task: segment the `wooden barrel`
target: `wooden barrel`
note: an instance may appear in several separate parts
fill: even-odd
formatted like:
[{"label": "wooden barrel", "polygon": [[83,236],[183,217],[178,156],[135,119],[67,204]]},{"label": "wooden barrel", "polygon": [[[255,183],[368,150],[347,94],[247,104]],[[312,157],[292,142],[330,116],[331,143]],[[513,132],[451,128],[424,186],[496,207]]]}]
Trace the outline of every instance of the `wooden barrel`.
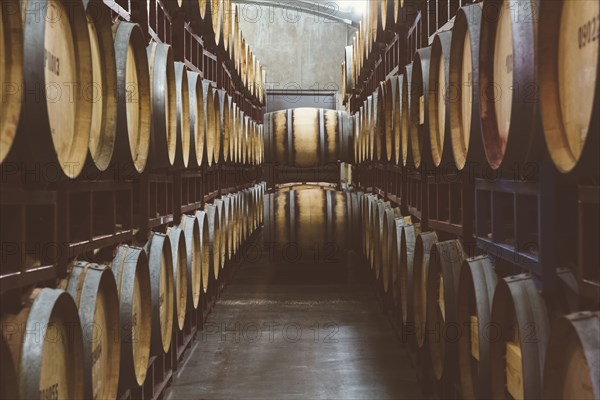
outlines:
[{"label": "wooden barrel", "polygon": [[176,100],[177,104],[176,109],[176,155],[174,165],[179,168],[187,168],[190,164],[191,133],[190,114],[190,94],[188,80],[188,73],[185,64],[180,62],[175,62],[175,68]]},{"label": "wooden barrel", "polygon": [[381,260],[382,270],[382,282],[384,293],[388,293],[390,286],[392,270],[397,269],[397,262],[398,260],[396,256],[397,252],[396,221],[397,218],[402,218],[399,207],[385,209],[384,213],[382,229],[383,233],[382,240],[382,256]]},{"label": "wooden barrel", "polygon": [[91,158],[98,170],[103,171],[108,168],[112,159],[115,144],[117,123],[117,77],[115,51],[111,27],[111,22],[110,14],[103,9],[104,5],[101,0],[85,0],[84,4],[86,12],[90,42],[92,78],[92,86],[86,90],[93,101],[89,142],[88,146]]},{"label": "wooden barrel", "polygon": [[215,125],[214,158],[214,163],[216,164],[224,161],[223,152],[224,148],[223,143],[225,124],[229,122],[225,120],[226,114],[228,111],[225,106],[226,102],[226,97],[227,95],[225,91],[220,89],[213,90],[213,101],[215,112]]},{"label": "wooden barrel", "polygon": [[416,127],[411,121],[412,105],[412,97],[414,93],[414,90],[412,86],[412,77],[413,65],[412,63],[405,66],[403,73],[404,78],[402,83],[401,104],[401,143],[402,165],[406,167],[410,164],[411,154],[409,150],[410,145],[409,141],[412,136],[417,136]]},{"label": "wooden barrel", "polygon": [[429,84],[430,68],[431,47],[426,47],[417,50],[414,57],[412,73],[410,103],[410,118],[412,126],[410,130],[410,145],[413,165],[417,170],[423,165],[430,165],[428,146],[429,127],[430,125],[429,117],[425,110],[427,104],[429,104],[430,90]]},{"label": "wooden barrel", "polygon": [[150,144],[150,150],[151,164],[154,169],[168,168],[174,166],[177,146],[177,96],[174,59],[171,46],[152,42],[147,48],[150,75],[152,106],[152,130]]},{"label": "wooden barrel", "polygon": [[237,148],[239,140],[238,138],[239,132],[239,126],[240,110],[238,105],[234,102],[232,106],[232,120],[231,118],[232,125],[232,129],[230,143],[230,158],[232,162],[236,163],[238,162],[237,155]]},{"label": "wooden barrel", "polygon": [[205,295],[209,291],[213,278],[211,264],[212,260],[209,224],[208,222],[209,218],[206,212],[202,210],[197,210],[195,215],[198,225],[200,241],[201,274],[202,291]]},{"label": "wooden barrel", "polygon": [[150,283],[151,287],[150,294],[151,303],[152,307],[151,354],[157,356],[168,352],[170,348],[173,328],[175,300],[174,289],[173,262],[173,258],[170,240],[166,235],[158,233],[152,233],[144,248],[147,254],[150,274]]},{"label": "wooden barrel", "polygon": [[218,207],[214,204],[206,204],[205,207],[206,216],[209,230],[209,247],[211,260],[212,270],[215,280],[219,279],[219,274],[221,267],[221,260],[222,244],[221,240],[222,236],[221,229],[221,219]]},{"label": "wooden barrel", "polygon": [[233,11],[232,17],[231,48],[230,53],[232,54],[231,58],[233,62],[234,68],[239,76],[239,57],[240,47],[239,42],[240,36],[239,22],[240,8],[238,4],[232,3]]},{"label": "wooden barrel", "polygon": [[577,172],[583,175],[598,174],[598,136],[600,113],[600,78],[599,57],[600,51],[598,31],[600,9],[597,1],[587,0],[574,2],[540,2],[538,40],[540,65],[546,66],[539,69],[541,114],[547,147],[554,164],[562,173]]},{"label": "wooden barrel", "polygon": [[205,132],[206,124],[204,111],[205,109],[204,105],[203,86],[201,80],[200,74],[192,71],[188,71],[188,78],[190,102],[190,161],[192,166],[201,166],[205,158]]},{"label": "wooden barrel", "polygon": [[151,346],[152,313],[151,294],[151,282],[147,256],[143,249],[122,245],[117,248],[115,257],[110,265],[116,281],[119,297],[119,310],[121,326],[121,363],[120,367],[121,381],[124,385],[135,384],[142,386],[146,378]]},{"label": "wooden barrel", "polygon": [[85,12],[81,1],[75,3],[64,0],[54,0],[38,1],[24,0],[20,2],[23,19],[23,60],[20,62],[18,49],[14,50],[17,56],[13,61],[25,66],[24,73],[23,103],[18,136],[21,159],[41,165],[59,165],[57,173],[68,178],[75,178],[81,173],[87,157],[93,106],[93,102],[83,90],[75,90],[75,88],[89,88],[92,83],[92,77],[90,40]]},{"label": "wooden barrel", "polygon": [[503,165],[515,171],[526,162],[538,161],[543,154],[543,149],[540,116],[538,110],[539,96],[537,44],[536,40],[538,20],[534,15],[538,15],[537,1],[525,1],[519,3],[519,15],[532,17],[513,18],[514,6],[507,1],[501,0],[485,1],[482,12],[479,61],[479,80],[481,88],[480,114],[484,148],[489,165],[496,170]]},{"label": "wooden barrel", "polygon": [[364,160],[368,161],[372,159],[371,154],[371,150],[372,144],[370,132],[371,131],[372,117],[373,97],[372,96],[368,96],[363,105],[366,118],[363,126],[364,130],[363,134],[364,154]]},{"label": "wooden barrel", "polygon": [[380,281],[383,268],[383,256],[385,252],[384,231],[384,222],[387,209],[391,208],[390,202],[386,202],[380,199],[377,204],[376,217],[375,225],[376,229],[374,236],[375,236],[374,258],[375,260],[375,276],[378,281]]},{"label": "wooden barrel", "polygon": [[348,115],[344,112],[338,113],[337,111],[314,108],[299,108],[280,111],[269,114],[264,118],[272,120],[270,131],[266,133],[272,143],[272,153],[269,158],[282,165],[301,167],[316,167],[335,163],[351,152],[351,128],[348,124],[344,124],[344,120]]},{"label": "wooden barrel", "polygon": [[211,166],[215,161],[215,156],[214,158],[217,138],[217,132],[220,130],[219,115],[215,106],[215,95],[211,84],[204,79],[202,83],[203,87],[204,115],[206,123],[205,124],[205,143],[208,165]]},{"label": "wooden barrel", "polygon": [[383,160],[386,155],[385,140],[386,142],[385,109],[385,83],[381,81],[374,95],[375,107],[373,117],[374,124],[373,127],[373,136],[375,149],[374,153],[375,161]]},{"label": "wooden barrel", "polygon": [[34,289],[31,295],[24,301],[23,308],[16,314],[4,314],[1,323],[1,332],[9,350],[9,354],[2,353],[3,378],[12,373],[3,371],[10,358],[15,371],[17,398],[27,399],[44,398],[84,398],[84,357],[82,333],[77,308],[71,296],[62,290],[46,289]]},{"label": "wooden barrel", "polygon": [[428,338],[429,350],[434,377],[439,381],[445,380],[453,383],[458,376],[456,373],[458,366],[457,342],[462,332],[462,326],[458,324],[457,301],[460,274],[465,255],[463,248],[459,240],[451,240],[433,244],[431,252],[426,290],[427,312],[426,318],[428,328],[434,335]]},{"label": "wooden barrel", "polygon": [[600,349],[600,312],[582,311],[559,318],[553,325],[552,331],[550,336],[544,365],[543,398],[548,399],[600,399],[600,355],[598,349]]},{"label": "wooden barrel", "polygon": [[69,276],[61,282],[60,287],[68,292],[73,298],[78,308],[82,331],[83,339],[84,371],[84,384],[85,398],[116,398],[119,380],[120,351],[120,335],[119,300],[117,286],[114,275],[108,266],[76,261]]},{"label": "wooden barrel", "polygon": [[427,282],[430,258],[434,245],[438,242],[438,238],[436,232],[422,232],[416,237],[413,265],[413,297],[414,319],[417,343],[419,348],[423,347],[426,337],[427,307]]},{"label": "wooden barrel", "polygon": [[242,156],[242,163],[247,165],[249,161],[248,158],[248,146],[249,142],[250,126],[252,121],[250,116],[245,116],[242,131],[242,144],[241,148]]},{"label": "wooden barrel", "polygon": [[369,149],[369,160],[377,160],[378,144],[378,134],[377,136],[379,125],[380,123],[378,119],[379,103],[379,92],[375,91],[372,95],[370,108],[369,141],[370,144]]},{"label": "wooden barrel", "polygon": [[234,157],[233,152],[235,132],[236,128],[235,121],[235,109],[237,106],[232,97],[228,96],[227,101],[228,101],[227,108],[227,118],[228,120],[227,125],[227,129],[224,129],[224,148],[225,162],[234,162]]},{"label": "wooden barrel", "polygon": [[374,277],[376,273],[376,266],[377,260],[376,258],[379,241],[377,236],[379,232],[378,206],[381,200],[376,196],[369,199],[368,210],[369,216],[368,218],[369,224],[366,228],[369,232],[369,243],[367,257],[369,262]]},{"label": "wooden barrel", "polygon": [[353,119],[354,151],[354,157],[353,164],[359,164],[361,161],[360,157],[361,147],[361,134],[360,136],[361,130],[361,110],[353,115]]},{"label": "wooden barrel", "polygon": [[187,309],[197,309],[200,303],[200,297],[202,290],[202,252],[200,227],[196,217],[183,214],[181,218],[181,222],[179,226],[184,235],[186,245],[187,279],[187,293],[188,305]]},{"label": "wooden barrel", "polygon": [[459,170],[463,169],[467,162],[475,162],[480,163],[486,161],[483,153],[480,123],[479,62],[479,42],[482,12],[482,3],[478,3],[461,7],[457,13],[453,29],[450,53],[448,96],[450,107],[451,142],[455,165]]},{"label": "wooden barrel", "polygon": [[236,236],[236,220],[237,216],[236,201],[236,197],[230,194],[223,198],[225,204],[228,211],[228,231],[227,248],[226,255],[228,260],[232,259],[236,253],[237,249],[235,244]]},{"label": "wooden barrel", "polygon": [[402,256],[402,238],[404,227],[412,225],[412,220],[410,216],[407,216],[402,218],[396,218],[394,226],[395,232],[391,235],[392,237],[390,242],[391,250],[391,258],[392,258],[390,270],[391,270],[390,277],[390,285],[392,288],[392,302],[394,306],[399,312],[400,318],[402,313],[401,308],[401,289],[400,280]]},{"label": "wooden barrel", "polygon": [[353,50],[353,46],[346,46],[344,53],[344,67],[343,71],[345,79],[343,83],[344,83],[346,90],[346,94],[349,94],[354,88],[355,79],[354,78],[355,74],[354,71]]},{"label": "wooden barrel", "polygon": [[251,51],[250,46],[248,46],[248,57],[247,61],[248,63],[248,67],[247,71],[248,73],[247,84],[247,88],[250,93],[251,96],[255,95],[254,94],[255,71],[256,58],[255,54]]},{"label": "wooden barrel", "polygon": [[223,213],[223,220],[225,228],[223,231],[223,236],[224,260],[227,261],[231,259],[231,255],[233,251],[232,246],[231,240],[233,227],[232,222],[232,213],[231,208],[232,204],[230,200],[227,196],[223,196],[220,200],[221,205]]},{"label": "wooden barrel", "polygon": [[[490,360],[491,398],[508,398],[536,399],[542,397],[542,377],[545,357],[550,331],[550,325],[553,315],[561,315],[572,312],[569,296],[576,297],[576,280],[568,270],[557,270],[559,288],[552,298],[545,300],[530,274],[523,274],[509,277],[499,280],[493,299],[490,324],[498,327],[498,334],[490,340]],[[563,290],[563,286],[569,288],[570,293]]]},{"label": "wooden barrel", "polygon": [[185,237],[181,228],[169,228],[168,231],[169,240],[171,244],[174,288],[174,322],[180,331],[184,329],[188,298],[187,299],[188,287],[187,260],[187,249]]},{"label": "wooden barrel", "polygon": [[[375,195],[368,193],[363,197],[362,209],[362,213],[363,241],[363,252],[366,258],[370,261],[372,234],[372,228],[373,224],[372,219],[372,204],[376,197]],[[371,266],[372,269],[372,263]]]},{"label": "wooden barrel", "polygon": [[400,271],[399,275],[400,285],[401,304],[402,314],[402,320],[405,327],[414,325],[414,289],[415,285],[414,258],[416,239],[421,233],[420,224],[412,224],[404,227],[401,234]]},{"label": "wooden barrel", "polygon": [[385,138],[386,160],[393,163],[398,163],[398,157],[400,153],[400,143],[398,139],[400,138],[400,117],[401,113],[400,106],[401,103],[399,87],[399,83],[401,84],[402,76],[393,76],[385,82],[385,94],[384,101],[385,119],[384,123],[385,127]]},{"label": "wooden barrel", "polygon": [[222,40],[221,33],[222,29],[223,9],[223,0],[206,0],[209,14],[211,19],[210,20],[214,42],[217,46],[221,45]]},{"label": "wooden barrel", "polygon": [[23,84],[23,50],[23,29],[18,0],[8,0],[2,4],[3,9],[0,15],[0,63],[3,67],[0,71],[0,81],[5,85],[4,94],[0,108],[0,164],[5,160],[14,142],[21,113],[23,94],[21,88]]},{"label": "wooden barrel", "polygon": [[240,79],[243,85],[245,86],[247,82],[247,64],[248,50],[248,46],[246,45],[246,41],[242,33],[240,33],[241,37],[241,41],[240,45],[241,49],[240,54]]},{"label": "wooden barrel", "polygon": [[220,124],[221,128],[219,136],[219,150],[215,157],[218,159],[218,162],[227,162],[229,157],[228,151],[231,132],[230,119],[231,110],[230,108],[231,97],[223,90],[218,90],[219,96],[219,108]]},{"label": "wooden barrel", "polygon": [[231,33],[232,25],[231,19],[232,15],[232,0],[222,0],[222,24],[221,28],[222,36],[222,41],[221,39],[223,49],[230,54]]},{"label": "wooden barrel", "polygon": [[437,33],[434,38],[431,48],[431,52],[429,78],[429,85],[430,93],[425,111],[428,115],[429,123],[429,139],[433,164],[436,167],[445,166],[454,164],[451,152],[450,125],[450,103],[448,95],[449,72],[450,58],[450,48],[452,40],[452,30]]},{"label": "wooden barrel", "polygon": [[152,121],[151,116],[152,110],[149,68],[144,37],[140,25],[124,22],[120,22],[113,28],[117,75],[117,132],[114,158],[122,168],[133,167],[136,172],[140,173],[144,171],[148,161]]},{"label": "wooden barrel", "polygon": [[228,222],[227,218],[228,210],[225,205],[223,199],[215,199],[214,204],[217,208],[220,221],[220,259],[220,268],[222,269],[225,267],[226,255],[228,243],[227,244],[228,234]]},{"label": "wooden barrel", "polygon": [[457,302],[458,322],[463,331],[458,340],[458,357],[462,395],[466,399],[477,399],[490,398],[490,339],[495,335],[494,327],[490,325],[490,319],[492,303],[498,279],[494,267],[494,261],[487,255],[465,260],[462,264],[459,281]]},{"label": "wooden barrel", "polygon": [[238,114],[237,123],[237,131],[236,142],[237,140],[236,147],[236,152],[237,162],[241,164],[243,162],[242,155],[242,143],[244,132],[245,117],[245,113],[240,109]]}]

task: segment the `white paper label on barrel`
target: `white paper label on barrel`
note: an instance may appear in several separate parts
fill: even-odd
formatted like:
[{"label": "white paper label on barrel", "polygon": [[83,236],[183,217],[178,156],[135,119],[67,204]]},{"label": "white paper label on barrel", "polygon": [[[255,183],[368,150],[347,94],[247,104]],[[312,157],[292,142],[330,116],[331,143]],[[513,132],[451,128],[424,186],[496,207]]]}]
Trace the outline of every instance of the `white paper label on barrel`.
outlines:
[{"label": "white paper label on barrel", "polygon": [[558,65],[558,79],[560,98],[560,108],[567,136],[567,144],[575,159],[579,158],[583,149],[591,120],[597,83],[600,40],[600,3],[596,0],[565,1],[563,8],[559,32]]},{"label": "white paper label on barrel", "polygon": [[69,372],[72,367],[71,363],[75,350],[71,346],[64,324],[65,322],[53,314],[45,330],[43,338],[44,341],[41,359],[39,390],[39,398],[45,400],[54,400],[72,398],[74,393],[69,393],[69,389],[75,385],[69,381]]},{"label": "white paper label on barrel", "polygon": [[92,61],[92,76],[93,80],[90,88],[86,88],[85,93],[92,102],[92,114],[90,134],[89,145],[90,152],[92,156],[96,156],[97,151],[101,144],[101,132],[103,120],[103,104],[104,100],[103,95],[103,78],[101,61],[100,57],[101,51],[99,44],[97,30],[91,18],[87,15],[87,22],[90,40],[90,44]]},{"label": "white paper label on barrel", "polygon": [[513,47],[512,18],[511,7],[508,1],[504,1],[498,20],[496,35],[494,57],[493,82],[494,88],[485,88],[488,92],[488,96],[494,96],[493,101],[494,101],[497,120],[497,127],[499,135],[499,142],[501,154],[505,152],[510,126],[513,95]]},{"label": "white paper label on barrel", "polygon": [[137,152],[139,146],[140,136],[139,128],[140,118],[140,109],[137,67],[134,50],[131,45],[129,45],[127,51],[126,73],[125,86],[125,98],[127,118],[127,130],[129,134],[129,142],[132,159],[135,160],[140,156]]},{"label": "white paper label on barrel", "polygon": [[[52,137],[55,149],[61,164],[68,162],[75,138],[75,124],[77,104],[79,99],[80,84],[77,80],[74,43],[71,34],[71,26],[67,12],[59,0],[48,0],[45,20],[45,48],[44,52],[45,68],[45,81],[46,101]],[[64,165],[65,168],[78,167]]]}]

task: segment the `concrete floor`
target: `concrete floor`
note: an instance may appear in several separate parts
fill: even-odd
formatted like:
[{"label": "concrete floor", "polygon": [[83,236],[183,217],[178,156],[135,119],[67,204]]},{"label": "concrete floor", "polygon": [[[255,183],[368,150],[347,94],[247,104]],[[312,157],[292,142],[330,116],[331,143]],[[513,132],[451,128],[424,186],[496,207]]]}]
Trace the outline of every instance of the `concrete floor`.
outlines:
[{"label": "concrete floor", "polygon": [[358,257],[350,256],[342,268],[326,265],[317,268],[297,265],[270,266],[266,253],[258,258],[252,255],[243,263],[207,321],[204,332],[198,336],[166,394],[167,399],[412,399],[422,398],[413,368],[400,341],[394,333],[361,269],[352,264]]}]

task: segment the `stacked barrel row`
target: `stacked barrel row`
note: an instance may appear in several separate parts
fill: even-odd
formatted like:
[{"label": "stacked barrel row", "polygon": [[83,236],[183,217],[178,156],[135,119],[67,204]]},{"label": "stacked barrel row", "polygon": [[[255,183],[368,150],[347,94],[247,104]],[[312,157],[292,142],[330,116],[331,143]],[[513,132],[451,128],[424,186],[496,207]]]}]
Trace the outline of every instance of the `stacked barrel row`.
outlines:
[{"label": "stacked barrel row", "polygon": [[408,347],[427,360],[421,364],[429,365],[434,379],[441,382],[457,382],[463,398],[473,399],[480,398],[531,399],[535,398],[594,399],[600,395],[600,365],[597,361],[600,342],[600,312],[577,312],[577,285],[571,273],[564,268],[557,271],[558,281],[556,295],[551,299],[545,299],[539,292],[532,276],[528,274],[512,276],[503,275],[491,257],[484,255],[468,259],[459,239],[443,241],[434,231],[422,231],[420,224],[401,214],[400,209],[372,194],[346,191],[351,248],[362,250],[376,284],[402,329]]},{"label": "stacked barrel row", "polygon": [[258,184],[245,190],[224,196],[191,215],[184,215],[179,225],[169,228],[166,234],[152,233],[144,247],[121,245],[115,249],[115,258],[103,264],[79,261],[72,264],[68,276],[59,282],[57,289],[36,288],[27,295],[18,313],[4,313],[1,321],[2,371],[0,398],[84,398],[117,399],[118,390],[145,383],[150,358],[169,352],[172,344],[174,331],[183,330],[192,312],[202,306],[202,300],[216,295],[223,280],[222,275],[229,266],[228,262],[240,252],[243,244],[262,223],[265,184]]},{"label": "stacked barrel row", "polygon": [[5,88],[0,111],[0,163],[10,161],[26,167],[53,167],[61,177],[77,178],[85,167],[97,171],[105,171],[111,168],[139,173],[145,170],[175,170],[227,162],[257,165],[263,161],[263,126],[243,112],[231,96],[179,62],[175,62],[170,45],[153,43],[148,46],[138,25],[126,22],[112,23],[109,10],[96,2],[75,2],[53,1],[46,7],[40,7],[40,2],[10,0],[2,4],[0,32],[1,80]]},{"label": "stacked barrel row", "polygon": [[185,18],[195,30],[213,40],[215,45],[226,53],[233,63],[235,70],[239,75],[243,84],[250,94],[257,97],[260,103],[264,104],[266,89],[266,70],[257,58],[244,36],[239,24],[241,8],[231,0],[212,0],[208,1],[194,0],[193,1],[173,2],[172,7],[176,9],[181,8],[185,13]]},{"label": "stacked barrel row", "polygon": [[385,43],[389,35],[401,30],[401,26],[406,18],[406,14],[416,15],[416,9],[407,12],[408,6],[414,6],[411,1],[395,0],[374,0],[368,2],[368,6],[362,16],[357,33],[352,39],[352,45],[345,48],[344,60],[342,66],[343,75],[342,86],[342,92],[348,94],[360,85],[359,78],[367,63],[373,61],[371,55],[379,52],[372,50],[379,44]]},{"label": "stacked barrel row", "polygon": [[353,158],[353,129],[352,120],[345,111],[340,111],[316,108],[297,108],[278,111],[266,114],[264,118],[265,133],[264,138],[265,162],[294,167],[309,168],[334,164],[340,161],[351,162]]},{"label": "stacked barrel row", "polygon": [[401,73],[382,82],[376,91],[365,99],[354,116],[355,162],[383,161],[418,169],[452,165],[461,170],[467,165],[486,165],[495,170],[502,168],[510,170],[526,164],[541,162],[547,153],[560,172],[594,177],[598,177],[598,134],[600,115],[599,42],[589,30],[599,11],[598,1],[525,3],[518,5],[520,15],[540,15],[535,24],[525,18],[512,18],[518,6],[506,1],[489,1],[460,8],[450,29],[438,32],[433,38],[431,46],[417,50],[411,64],[401,67]]}]

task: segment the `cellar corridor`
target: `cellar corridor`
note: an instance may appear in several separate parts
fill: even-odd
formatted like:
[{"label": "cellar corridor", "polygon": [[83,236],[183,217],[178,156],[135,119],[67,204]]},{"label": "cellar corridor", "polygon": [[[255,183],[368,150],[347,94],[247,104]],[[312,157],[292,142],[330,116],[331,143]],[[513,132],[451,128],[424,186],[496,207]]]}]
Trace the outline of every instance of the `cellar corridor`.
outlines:
[{"label": "cellar corridor", "polygon": [[343,399],[376,399],[422,398],[414,370],[399,339],[381,309],[373,290],[369,285],[366,270],[357,265],[355,260],[362,259],[351,252],[343,269],[322,265],[321,269],[293,263],[271,266],[268,261],[269,247],[263,246],[262,234],[254,244],[248,247],[245,258],[196,339],[167,391],[166,399],[216,399],[249,398],[306,399],[316,398]]}]

